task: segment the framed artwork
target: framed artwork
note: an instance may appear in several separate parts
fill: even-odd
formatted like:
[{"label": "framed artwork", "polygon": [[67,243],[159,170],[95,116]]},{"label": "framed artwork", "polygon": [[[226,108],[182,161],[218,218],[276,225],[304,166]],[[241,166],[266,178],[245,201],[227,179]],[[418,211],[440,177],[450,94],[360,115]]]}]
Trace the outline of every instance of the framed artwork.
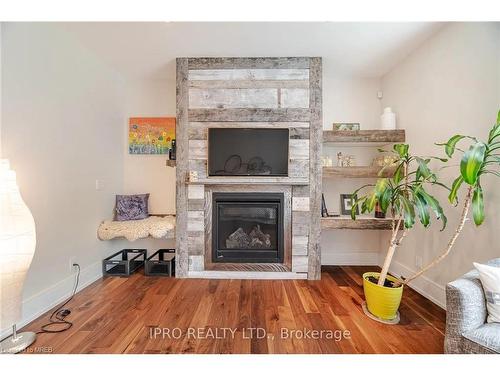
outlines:
[{"label": "framed artwork", "polygon": [[176,117],[134,117],[129,119],[129,133],[128,142],[129,154],[162,154],[160,155],[168,154],[172,147],[172,141],[175,140],[175,133]]},{"label": "framed artwork", "polygon": [[[352,198],[352,194],[341,194],[340,196],[341,214],[344,215],[351,215],[352,205],[353,203]],[[356,209],[356,213],[358,216],[359,212],[359,208],[357,205]],[[355,199],[357,199],[357,196],[354,196]]]}]

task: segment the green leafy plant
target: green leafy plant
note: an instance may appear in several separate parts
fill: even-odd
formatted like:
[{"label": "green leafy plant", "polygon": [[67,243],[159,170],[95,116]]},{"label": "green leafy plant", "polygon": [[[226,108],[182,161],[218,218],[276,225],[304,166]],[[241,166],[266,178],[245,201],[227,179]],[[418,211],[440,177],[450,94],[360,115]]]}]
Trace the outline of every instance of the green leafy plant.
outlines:
[{"label": "green leafy plant", "polygon": [[[382,211],[390,216],[392,220],[392,235],[387,253],[377,285],[384,285],[393,256],[396,250],[401,244],[410,229],[414,227],[417,220],[426,228],[430,225],[432,212],[442,223],[442,231],[446,227],[447,219],[438,200],[427,191],[428,186],[438,186],[448,188],[439,181],[437,175],[429,168],[430,159],[437,159],[444,162],[448,159],[433,157],[420,157],[409,154],[409,144],[395,144],[391,152],[396,155],[397,159],[392,165],[383,168],[378,175],[382,175],[387,168],[394,172],[392,177],[378,179],[375,185],[364,185],[352,194],[353,203],[351,212],[351,216],[355,221],[357,208],[361,208],[361,213],[372,213],[378,205]],[[367,194],[361,195],[360,192],[368,190]]]},{"label": "green leafy plant", "polygon": [[[476,226],[480,225],[485,221],[484,198],[484,193],[481,181],[484,176],[489,175],[500,177],[500,110],[497,116],[497,121],[490,130],[487,141],[481,141],[472,136],[460,135],[453,135],[446,143],[438,144],[445,147],[445,152],[450,159],[457,150],[463,154],[460,163],[460,174],[453,182],[448,198],[452,204],[458,204],[457,194],[462,186],[466,186],[466,193],[462,209],[460,220],[444,252],[435,258],[426,266],[410,277],[403,282],[407,283],[419,276],[434,266],[442,260],[448,255],[464,227],[467,220],[469,211],[472,205],[472,214],[473,220]],[[468,140],[470,144],[468,149],[464,150],[457,147],[463,140]]]}]

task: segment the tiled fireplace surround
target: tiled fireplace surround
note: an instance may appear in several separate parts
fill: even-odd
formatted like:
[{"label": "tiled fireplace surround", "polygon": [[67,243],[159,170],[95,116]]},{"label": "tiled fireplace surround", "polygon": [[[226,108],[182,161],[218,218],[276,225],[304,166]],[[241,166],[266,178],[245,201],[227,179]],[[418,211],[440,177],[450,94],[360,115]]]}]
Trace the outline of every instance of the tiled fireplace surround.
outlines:
[{"label": "tiled fireplace surround", "polygon": [[[320,279],[320,239],[321,167],[320,163],[322,130],[321,71],[321,58],[311,57],[288,57],[284,58],[177,58],[177,139],[176,203],[177,207],[176,244],[177,254],[176,277],[213,278],[295,279],[299,278]],[[278,192],[284,194],[284,236],[285,258],[283,265],[240,263],[211,263],[211,246],[212,196],[213,192]],[[289,164],[288,177],[252,176],[207,176],[208,128],[289,128]]]}]

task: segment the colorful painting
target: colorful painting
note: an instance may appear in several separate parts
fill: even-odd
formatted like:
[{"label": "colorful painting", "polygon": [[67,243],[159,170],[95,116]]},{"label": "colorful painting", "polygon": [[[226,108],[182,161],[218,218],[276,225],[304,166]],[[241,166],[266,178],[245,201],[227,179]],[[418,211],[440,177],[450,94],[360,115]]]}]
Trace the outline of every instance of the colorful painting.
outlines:
[{"label": "colorful painting", "polygon": [[138,117],[129,119],[129,154],[168,154],[171,148],[172,142],[175,138],[175,127],[176,121],[175,117],[168,117],[148,118]]}]

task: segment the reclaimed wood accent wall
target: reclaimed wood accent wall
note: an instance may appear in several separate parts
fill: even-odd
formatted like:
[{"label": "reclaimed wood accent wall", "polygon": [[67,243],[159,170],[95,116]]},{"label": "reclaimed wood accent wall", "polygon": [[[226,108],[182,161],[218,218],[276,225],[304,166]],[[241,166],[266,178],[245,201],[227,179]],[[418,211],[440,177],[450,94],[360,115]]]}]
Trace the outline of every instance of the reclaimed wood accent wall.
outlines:
[{"label": "reclaimed wood accent wall", "polygon": [[[219,189],[238,191],[252,186],[257,191],[271,191],[282,190],[288,198],[291,209],[288,244],[291,255],[291,263],[282,277],[320,279],[320,212],[321,190],[322,101],[321,78],[321,57],[288,57],[284,58],[177,58],[177,65],[177,215],[176,240],[177,254],[176,277],[214,277],[208,266],[207,243],[211,237],[211,217],[207,213],[211,212],[211,192]],[[208,129],[217,127],[264,128],[289,128],[289,177],[209,177],[207,173],[208,151]],[[258,269],[249,269],[249,275],[254,275]],[[279,279],[281,267],[273,267],[279,271],[275,276]]]}]

